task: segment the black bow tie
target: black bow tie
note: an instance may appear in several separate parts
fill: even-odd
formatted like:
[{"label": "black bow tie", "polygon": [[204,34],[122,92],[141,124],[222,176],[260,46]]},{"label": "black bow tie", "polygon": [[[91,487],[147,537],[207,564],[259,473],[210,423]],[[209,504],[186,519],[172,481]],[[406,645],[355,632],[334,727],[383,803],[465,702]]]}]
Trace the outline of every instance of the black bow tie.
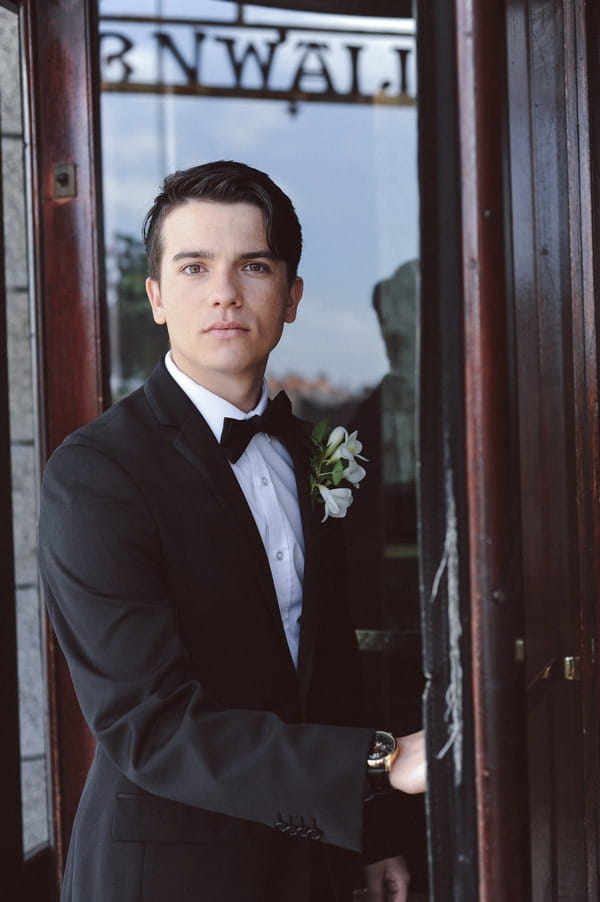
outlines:
[{"label": "black bow tie", "polygon": [[285,392],[281,390],[275,399],[269,401],[265,412],[261,415],[256,415],[248,419],[241,420],[225,417],[220,443],[230,461],[234,464],[243,453],[253,436],[261,432],[284,439],[290,434],[293,427],[294,420],[291,409],[291,403]]}]

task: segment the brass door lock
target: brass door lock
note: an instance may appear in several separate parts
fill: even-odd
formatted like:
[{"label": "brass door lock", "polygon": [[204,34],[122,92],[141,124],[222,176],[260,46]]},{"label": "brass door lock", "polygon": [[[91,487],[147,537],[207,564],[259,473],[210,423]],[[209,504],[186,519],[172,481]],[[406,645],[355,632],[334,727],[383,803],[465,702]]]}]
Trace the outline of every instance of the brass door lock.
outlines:
[{"label": "brass door lock", "polygon": [[[530,682],[527,687],[527,691],[531,690],[543,680],[575,682],[580,682],[582,678],[581,669],[581,658],[578,656],[566,656],[562,658],[558,657],[553,659],[542,668]],[[520,638],[516,644],[515,652],[517,661],[524,661],[524,641]]]},{"label": "brass door lock", "polygon": [[547,665],[541,675],[541,679],[563,680],[570,681],[581,681],[581,661],[580,657],[570,656],[556,659]]}]

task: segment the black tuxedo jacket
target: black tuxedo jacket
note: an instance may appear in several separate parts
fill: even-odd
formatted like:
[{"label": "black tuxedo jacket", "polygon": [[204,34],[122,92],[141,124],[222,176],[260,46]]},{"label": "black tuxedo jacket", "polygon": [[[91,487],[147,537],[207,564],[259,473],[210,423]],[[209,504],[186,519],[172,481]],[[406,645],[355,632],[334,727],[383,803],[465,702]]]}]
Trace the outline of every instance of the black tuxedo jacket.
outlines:
[{"label": "black tuxedo jacket", "polygon": [[62,899],[71,902],[183,902],[195,900],[226,902],[289,902],[307,899],[308,862],[317,846],[361,850],[365,761],[373,730],[361,725],[356,645],[344,598],[338,521],[320,524],[308,497],[306,462],[300,449],[293,449],[306,544],[304,596],[298,671],[294,668],[286,642],[266,554],[249,509],[230,466],[209,427],[160,362],[143,387],[67,439],[52,456],[44,477],[40,525],[40,562],[51,620],[69,665],[81,708],[97,741],[95,757],[83,793],[72,835]]}]

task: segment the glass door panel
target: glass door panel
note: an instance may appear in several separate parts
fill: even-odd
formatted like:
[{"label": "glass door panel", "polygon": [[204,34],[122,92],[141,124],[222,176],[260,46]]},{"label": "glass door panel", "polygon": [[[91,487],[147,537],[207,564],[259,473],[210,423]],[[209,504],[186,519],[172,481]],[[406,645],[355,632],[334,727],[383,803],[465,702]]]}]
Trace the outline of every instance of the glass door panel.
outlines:
[{"label": "glass door panel", "polygon": [[[145,266],[140,225],[166,173],[216,159],[236,159],[268,172],[292,198],[302,223],[305,243],[300,269],[306,288],[296,323],[286,326],[282,341],[271,357],[268,374],[271,390],[286,389],[299,416],[357,428],[368,460],[367,473],[346,523],[351,597],[374,721],[399,734],[420,727],[422,679],[418,594],[415,483],[415,331],[419,278],[415,21],[407,19],[315,13],[213,0],[192,3],[181,0],[100,0],[104,209],[113,395],[115,399],[138,386],[166,347],[166,336],[152,321],[144,290]],[[406,834],[425,839],[412,818]],[[424,873],[424,851],[413,855]],[[421,802],[416,800],[414,818],[422,817]],[[425,882],[414,866],[416,886]]]}]

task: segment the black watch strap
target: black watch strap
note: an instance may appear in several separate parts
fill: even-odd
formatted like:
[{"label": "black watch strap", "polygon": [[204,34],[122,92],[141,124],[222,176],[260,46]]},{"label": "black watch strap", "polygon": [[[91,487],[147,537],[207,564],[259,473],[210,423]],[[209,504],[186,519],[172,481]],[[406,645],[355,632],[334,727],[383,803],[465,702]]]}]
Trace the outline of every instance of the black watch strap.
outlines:
[{"label": "black watch strap", "polygon": [[373,738],[373,742],[367,762],[366,774],[369,797],[390,793],[393,789],[389,780],[389,769],[397,753],[396,740],[392,734],[381,731],[375,731]]},{"label": "black watch strap", "polygon": [[370,797],[389,794],[392,790],[387,771],[382,767],[367,767],[367,784]]}]

